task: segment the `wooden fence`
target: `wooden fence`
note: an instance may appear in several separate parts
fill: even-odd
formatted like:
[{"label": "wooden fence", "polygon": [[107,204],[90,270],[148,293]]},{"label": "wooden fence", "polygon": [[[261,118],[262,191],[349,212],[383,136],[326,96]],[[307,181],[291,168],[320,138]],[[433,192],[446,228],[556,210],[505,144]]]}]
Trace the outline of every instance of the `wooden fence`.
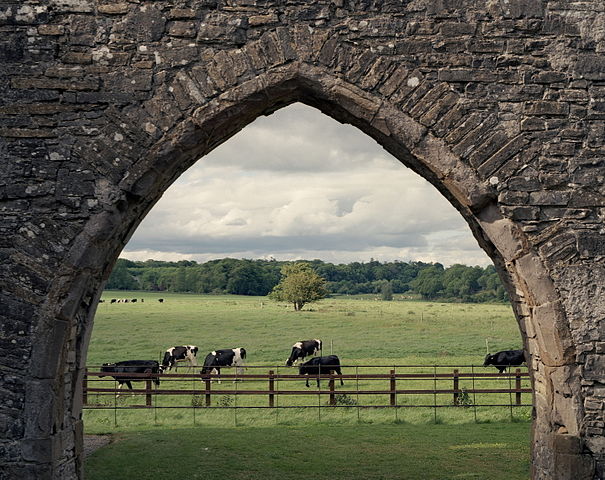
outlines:
[{"label": "wooden fence", "polygon": [[[210,375],[192,374],[112,373],[110,378],[93,366],[86,369],[83,387],[83,408],[158,408],[153,399],[170,396],[185,396],[200,399],[196,404],[189,403],[188,407],[225,408],[212,405],[212,397],[227,395],[234,396],[266,397],[266,401],[253,406],[226,406],[230,408],[300,408],[306,405],[279,405],[279,397],[313,395],[326,398],[328,407],[348,406],[337,401],[339,396],[380,396],[389,400],[382,404],[362,405],[356,402],[354,406],[385,407],[437,407],[470,405],[479,406],[532,406],[522,403],[522,394],[531,393],[531,389],[522,385],[522,380],[528,378],[529,373],[518,368],[511,373],[477,373],[471,365],[472,372],[461,371],[462,367],[418,366],[418,369],[433,369],[433,372],[413,373],[399,373],[403,369],[408,370],[414,366],[341,366],[344,371],[355,369],[355,373],[339,375],[324,374],[306,377],[295,374],[278,372],[285,367],[245,367],[254,370],[270,368],[266,374],[257,373]],[[126,393],[144,395],[146,404],[117,406],[90,402],[92,394],[97,398],[109,396],[114,397]],[[429,404],[398,404],[398,396],[431,395],[435,400]],[[119,378],[125,377],[145,382],[145,387],[129,390],[116,388],[118,382],[111,377]],[[476,396],[508,394],[509,403],[481,404],[476,401]],[[378,382],[385,386],[376,388],[352,388],[348,385],[367,381]],[[280,388],[282,384],[288,384],[309,379],[310,388]],[[412,382],[431,382],[430,388],[409,388]],[[375,369],[391,369],[386,373],[359,373],[359,370]],[[224,388],[221,382],[236,381],[236,388]],[[436,398],[445,396],[451,399],[446,403],[438,403]],[[476,384],[490,380],[492,385],[482,388]],[[447,388],[437,387],[445,381],[452,386]],[[184,388],[183,383],[192,382],[194,388]],[[183,406],[169,405],[161,408],[187,408]],[[470,383],[470,388],[461,387],[461,382]],[[316,380],[325,383],[317,389]],[[161,382],[160,387],[154,384],[158,378]],[[437,371],[449,367],[452,371]],[[345,382],[344,386],[339,385],[341,379]],[[102,375],[106,376],[100,380],[96,378]]]}]

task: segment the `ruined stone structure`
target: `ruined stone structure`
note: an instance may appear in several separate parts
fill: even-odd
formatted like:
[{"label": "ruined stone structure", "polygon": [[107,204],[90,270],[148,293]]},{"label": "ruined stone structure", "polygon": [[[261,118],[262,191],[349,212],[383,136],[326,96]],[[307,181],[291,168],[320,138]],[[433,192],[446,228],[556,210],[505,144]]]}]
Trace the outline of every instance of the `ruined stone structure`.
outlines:
[{"label": "ruined stone structure", "polygon": [[459,210],[507,284],[531,363],[535,416],[532,438],[532,479],[591,480],[605,477],[604,405],[605,401],[605,208],[605,5],[602,0],[199,0],[1,0],[0,5],[0,435],[1,479],[82,479],[81,379],[96,304],[113,263],[138,224],[166,189],[191,164],[257,118],[299,100],[340,121],[353,124],[434,185]]}]

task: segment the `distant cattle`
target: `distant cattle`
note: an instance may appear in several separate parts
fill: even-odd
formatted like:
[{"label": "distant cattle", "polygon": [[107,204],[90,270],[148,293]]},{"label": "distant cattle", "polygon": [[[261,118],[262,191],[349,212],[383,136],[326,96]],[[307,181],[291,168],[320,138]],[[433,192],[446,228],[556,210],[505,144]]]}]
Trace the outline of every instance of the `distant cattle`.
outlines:
[{"label": "distant cattle", "polygon": [[136,303],[137,301],[136,297],[135,299],[133,299],[132,298],[131,303]]},{"label": "distant cattle", "polygon": [[243,372],[244,361],[246,357],[246,350],[240,347],[238,348],[228,349],[224,349],[213,351],[206,356],[203,367],[200,373],[202,376],[215,373],[219,376],[221,367],[236,367],[236,374],[242,374]]},{"label": "distant cattle", "polygon": [[106,301],[103,299],[99,299],[99,303],[103,303]]},{"label": "distant cattle", "polygon": [[[339,357],[335,355],[328,355],[330,356],[315,357],[299,366],[299,375],[310,375],[317,376],[317,386],[320,387],[320,380],[319,375],[335,373],[342,376]],[[306,382],[306,386],[309,387],[308,378],[307,376]],[[342,378],[340,378],[341,385],[344,385]]]},{"label": "distant cattle", "polygon": [[503,373],[509,366],[518,366],[527,361],[526,360],[524,350],[507,350],[505,351],[501,351],[494,354],[487,354],[485,358],[483,366],[485,367],[492,365],[498,369],[499,373]]},{"label": "distant cattle", "polygon": [[[101,372],[105,372],[109,375],[98,375],[99,377],[112,376],[118,383],[118,389],[122,388],[123,384],[126,384],[129,389],[132,390],[132,381],[144,381],[147,379],[139,377],[117,376],[110,375],[113,373],[129,373],[134,374],[151,373],[156,374],[160,373],[159,364],[157,361],[151,360],[129,360],[113,363],[104,363],[101,367]],[[160,384],[159,378],[155,377],[153,380],[156,385]]]},{"label": "distant cattle", "polygon": [[162,298],[158,299],[159,304],[160,303],[163,303],[165,301],[163,300],[165,299]]},{"label": "distant cattle", "polygon": [[322,344],[321,340],[317,339],[309,340],[300,341],[296,343],[292,346],[292,350],[289,358],[287,359],[286,364],[288,366],[293,366],[299,359],[302,360],[308,356],[315,355],[322,351]]},{"label": "distant cattle", "polygon": [[161,368],[162,373],[173,368],[177,369],[178,362],[186,362],[188,366],[197,366],[197,357],[198,347],[194,345],[187,345],[185,346],[175,346],[166,350],[163,357]]},{"label": "distant cattle", "polygon": [[111,305],[112,304],[117,302],[117,299],[114,298],[113,297],[110,301]]}]

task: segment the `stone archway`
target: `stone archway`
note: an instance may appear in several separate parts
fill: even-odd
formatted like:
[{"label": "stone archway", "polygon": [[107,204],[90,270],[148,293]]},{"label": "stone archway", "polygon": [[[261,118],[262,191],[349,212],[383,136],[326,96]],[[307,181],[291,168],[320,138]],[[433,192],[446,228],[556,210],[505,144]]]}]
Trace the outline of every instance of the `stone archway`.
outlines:
[{"label": "stone archway", "polygon": [[598,301],[605,275],[602,239],[603,183],[602,61],[596,53],[605,42],[598,32],[597,3],[585,2],[577,8],[539,0],[479,3],[460,0],[447,6],[437,2],[319,1],[309,6],[279,2],[213,1],[120,3],[85,0],[54,0],[48,5],[31,0],[5,7],[0,16],[9,34],[0,75],[6,80],[0,148],[7,160],[0,198],[4,237],[0,300],[3,395],[0,418],[7,427],[0,450],[10,478],[81,478],[81,374],[98,297],[115,259],[141,220],[170,184],[195,161],[259,116],[296,101],[306,102],[338,120],[355,125],[438,188],[461,213],[507,284],[531,363],[536,419],[533,426],[532,479],[602,478],[605,465],[603,434],[605,343],[602,302]]}]

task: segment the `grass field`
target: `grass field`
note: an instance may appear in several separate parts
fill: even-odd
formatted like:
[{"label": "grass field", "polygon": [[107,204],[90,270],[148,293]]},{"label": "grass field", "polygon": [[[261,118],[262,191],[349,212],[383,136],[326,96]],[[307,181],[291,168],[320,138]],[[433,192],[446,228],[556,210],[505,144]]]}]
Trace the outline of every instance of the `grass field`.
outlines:
[{"label": "grass field", "polygon": [[[387,364],[482,364],[488,338],[491,351],[521,347],[521,336],[509,305],[437,303],[400,301],[387,302],[343,297],[323,300],[307,307],[301,312],[294,312],[291,306],[273,302],[261,297],[195,295],[137,292],[105,292],[102,298],[140,298],[138,303],[118,304],[102,303],[98,307],[87,363],[92,365],[125,359],[142,358],[156,359],[169,345],[196,344],[203,353],[216,349],[243,346],[247,349],[249,364],[283,364],[290,353],[291,345],[300,339],[322,338],[326,352],[331,345],[343,364],[362,364],[385,360]],[[165,298],[164,304],[157,303],[157,298]]]},{"label": "grass field", "polygon": [[493,425],[474,425],[472,429],[448,425],[437,425],[430,428],[416,425],[375,425],[294,427],[242,427],[237,429],[215,428],[199,428],[121,433],[114,444],[100,450],[89,459],[86,465],[87,478],[91,480],[150,480],[172,478],[200,479],[235,478],[242,480],[280,480],[286,478],[304,478],[322,480],[523,480],[529,479],[527,425],[513,423],[500,426],[496,432]]},{"label": "grass field", "polygon": [[[278,464],[287,459],[285,470],[310,467],[314,478],[436,478],[527,479],[529,408],[518,408],[512,416],[508,408],[458,408],[342,409],[234,410],[174,409],[85,411],[86,433],[117,433],[119,442],[102,449],[87,462],[90,478],[109,478],[104,465],[116,465],[113,478],[126,478],[124,465],[133,465],[128,449],[144,449],[146,456],[156,458],[148,444],[161,445],[165,457],[167,445],[180,444],[175,458],[192,457],[181,465],[170,465],[191,478],[211,478],[213,472],[230,472],[242,478],[277,478],[284,475]],[[194,344],[200,346],[200,363],[210,350],[242,346],[248,351],[248,365],[283,366],[293,342],[308,338],[322,338],[326,355],[331,350],[339,356],[343,365],[421,365],[430,371],[433,365],[475,365],[475,371],[491,371],[481,367],[488,339],[491,352],[521,347],[520,335],[510,305],[432,303],[396,300],[387,302],[351,297],[332,298],[307,306],[308,310],[294,312],[290,306],[255,297],[194,295],[138,292],[105,292],[102,298],[139,298],[136,304],[99,304],[87,361],[91,365],[130,359],[157,359],[166,348],[180,344]],[[204,441],[226,438],[213,448],[227,449],[226,456],[209,461]],[[331,452],[315,467],[316,456],[305,452],[303,444],[324,445]],[[136,478],[163,478],[161,462],[145,470],[149,476]],[[305,441],[288,442],[289,436],[297,437],[304,425]],[[214,401],[233,405],[234,396],[225,396]],[[262,457],[240,442],[261,447]],[[120,397],[118,406],[138,401],[127,397]],[[399,405],[423,400],[400,398]],[[244,388],[225,381],[221,388]],[[364,398],[364,402],[384,403],[384,400]],[[163,400],[162,406],[172,405],[177,399]],[[327,439],[339,436],[333,447]],[[363,466],[357,457],[367,459]],[[411,450],[408,440],[416,445]]]}]

